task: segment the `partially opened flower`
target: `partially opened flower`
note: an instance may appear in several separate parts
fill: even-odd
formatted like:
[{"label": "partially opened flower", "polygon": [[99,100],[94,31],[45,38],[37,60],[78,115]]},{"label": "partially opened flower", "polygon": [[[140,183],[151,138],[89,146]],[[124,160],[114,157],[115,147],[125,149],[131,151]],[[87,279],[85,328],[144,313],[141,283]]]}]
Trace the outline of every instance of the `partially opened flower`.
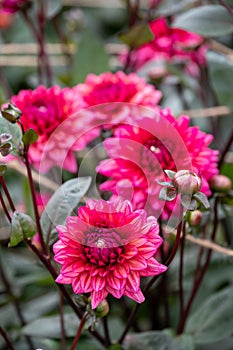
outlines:
[{"label": "partially opened flower", "polygon": [[77,217],[67,217],[66,226],[57,226],[59,240],[54,245],[55,261],[62,265],[59,276],[56,281],[59,283],[72,284],[74,293],[90,293],[92,309],[95,309],[99,304],[103,300],[110,294],[116,298],[120,298],[125,295],[139,303],[145,300],[140,288],[140,276],[153,276],[161,273],[165,271],[166,267],[158,262],[154,257],[163,240],[159,235],[159,228],[155,217],[147,217],[144,210],[133,211],[130,203],[126,201],[107,202],[102,200],[97,201],[89,200],[85,206],[79,208]]},{"label": "partially opened flower", "polygon": [[[174,202],[170,202],[165,205],[158,199],[161,186],[156,182],[166,176],[162,170],[169,170],[176,171],[184,169],[197,173],[202,179],[202,186],[201,191],[208,196],[211,194],[208,183],[212,176],[218,173],[217,165],[218,151],[208,148],[214,136],[201,132],[198,127],[190,127],[190,121],[188,116],[182,116],[176,119],[172,116],[169,110],[162,110],[158,119],[147,118],[143,118],[133,125],[122,125],[116,129],[114,137],[105,140],[104,145],[110,159],[103,160],[97,167],[97,171],[110,178],[99,187],[104,191],[111,191],[113,200],[119,196],[126,199],[130,199],[136,209],[141,208],[145,208],[150,214],[158,216],[163,212],[163,217],[167,218],[173,210]],[[129,194],[129,184],[132,190]]]},{"label": "partially opened flower", "polygon": [[22,111],[22,115],[20,119],[25,129],[31,128],[35,130],[39,137],[37,141],[29,147],[29,160],[34,167],[44,173],[48,171],[53,166],[58,166],[74,173],[77,169],[76,162],[73,151],[84,148],[88,142],[92,139],[92,134],[85,135],[86,128],[88,128],[88,120],[83,121],[79,119],[79,115],[77,112],[85,106],[83,101],[77,91],[70,88],[61,88],[58,86],[47,88],[43,86],[39,86],[34,90],[22,90],[15,96],[11,99],[12,103]]}]

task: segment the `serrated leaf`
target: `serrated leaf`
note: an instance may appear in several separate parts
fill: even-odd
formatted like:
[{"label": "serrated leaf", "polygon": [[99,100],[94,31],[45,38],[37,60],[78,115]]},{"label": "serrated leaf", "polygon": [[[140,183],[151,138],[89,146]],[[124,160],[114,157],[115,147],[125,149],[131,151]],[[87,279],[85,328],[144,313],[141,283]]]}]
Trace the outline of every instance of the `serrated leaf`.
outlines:
[{"label": "serrated leaf", "polygon": [[125,33],[120,34],[119,36],[120,40],[132,48],[137,48],[144,44],[149,42],[153,40],[154,36],[148,24],[138,24],[140,25],[136,25],[131,28]]},{"label": "serrated leaf", "polygon": [[11,141],[12,149],[11,153],[13,153],[17,154],[17,150],[19,146],[21,143],[22,138],[22,134],[21,130],[17,124],[13,124],[4,119],[1,113],[0,114],[0,126],[1,134],[5,133],[11,135],[12,137],[10,141]]},{"label": "serrated leaf", "polygon": [[40,221],[44,236],[46,241],[49,243],[51,233],[56,232],[55,227],[60,224],[65,224],[66,218],[71,215],[73,211],[77,206],[82,198],[88,190],[90,186],[91,182],[91,177],[81,177],[83,178],[72,179],[64,183],[53,195],[50,199],[45,208],[42,214]]},{"label": "serrated leaf", "polygon": [[37,133],[32,129],[30,127],[24,134],[22,139],[23,143],[27,146],[29,146],[35,142],[37,141],[38,137]]},{"label": "serrated leaf", "polygon": [[209,209],[210,207],[209,201],[208,200],[205,194],[201,192],[198,192],[193,195],[193,196],[205,209]]},{"label": "serrated leaf", "polygon": [[175,199],[177,195],[177,193],[175,189],[173,188],[167,187],[163,187],[165,188],[162,188],[159,194],[159,199],[162,200],[167,201],[171,201]]},{"label": "serrated leaf", "polygon": [[193,32],[197,33],[204,36],[214,37],[232,33],[233,31],[233,17],[223,6],[217,5],[207,5],[203,6],[199,6],[183,13],[177,17],[172,26],[184,29]]},{"label": "serrated leaf", "polygon": [[195,340],[195,343],[200,344],[204,344],[213,343],[221,340],[228,337],[232,334],[233,324],[233,308],[231,307],[233,304],[233,287],[228,287],[223,290],[208,297],[208,298],[190,317],[188,321],[186,329],[186,333],[189,333],[193,335]]},{"label": "serrated leaf", "polygon": [[15,211],[12,218],[11,229],[11,233],[9,246],[11,247],[15,246],[21,242],[25,238],[32,238],[35,234],[37,231],[36,225],[32,218],[29,215]]}]

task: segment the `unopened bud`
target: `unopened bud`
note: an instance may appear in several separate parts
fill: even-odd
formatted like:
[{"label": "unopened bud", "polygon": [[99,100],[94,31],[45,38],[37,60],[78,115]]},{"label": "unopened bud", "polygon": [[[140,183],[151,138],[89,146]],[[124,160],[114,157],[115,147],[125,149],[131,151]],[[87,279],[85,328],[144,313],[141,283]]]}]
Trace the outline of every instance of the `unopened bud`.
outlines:
[{"label": "unopened bud", "polygon": [[97,307],[94,311],[95,311],[95,315],[98,317],[102,317],[106,316],[109,312],[109,305],[106,299],[104,299]]},{"label": "unopened bud", "polygon": [[16,123],[20,118],[22,116],[22,112],[14,105],[10,103],[9,103],[7,107],[2,111],[1,112],[3,117],[8,120],[8,121],[12,123]]},{"label": "unopened bud", "polygon": [[176,189],[178,193],[184,194],[186,195],[190,195],[194,194],[200,190],[202,183],[201,178],[199,177],[193,172],[186,170],[181,170],[176,173],[172,179],[172,183]]},{"label": "unopened bud", "polygon": [[210,186],[214,191],[221,192],[228,192],[232,187],[232,183],[231,179],[224,175],[218,174],[220,175],[214,175],[210,180]]},{"label": "unopened bud", "polygon": [[189,221],[188,219],[190,226],[196,227],[200,225],[202,218],[202,212],[199,210],[195,210],[191,212],[190,211]]}]

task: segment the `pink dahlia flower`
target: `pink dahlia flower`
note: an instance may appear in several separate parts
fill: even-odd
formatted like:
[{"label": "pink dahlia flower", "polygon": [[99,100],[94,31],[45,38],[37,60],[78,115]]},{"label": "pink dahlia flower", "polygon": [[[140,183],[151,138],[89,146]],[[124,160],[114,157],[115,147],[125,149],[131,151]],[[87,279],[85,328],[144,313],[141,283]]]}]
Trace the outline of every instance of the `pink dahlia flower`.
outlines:
[{"label": "pink dahlia flower", "polygon": [[21,8],[26,6],[29,2],[30,4],[30,0],[0,0],[0,6],[5,12],[14,13],[21,9]]},{"label": "pink dahlia flower", "polygon": [[[154,39],[150,42],[143,45],[139,48],[133,51],[130,57],[130,67],[137,70],[141,67],[147,62],[153,60],[168,60],[175,59],[192,61],[192,60],[196,61],[205,62],[203,55],[205,51],[199,51],[200,58],[198,60],[197,53],[196,48],[203,44],[203,39],[200,35],[181,29],[177,28],[169,27],[165,18],[159,18],[149,23],[150,29],[154,35]],[[126,60],[126,55],[124,52],[121,58],[123,62]],[[193,52],[196,52],[194,55]]]},{"label": "pink dahlia flower", "polygon": [[211,193],[208,183],[212,176],[218,173],[217,165],[218,151],[208,148],[214,136],[201,132],[198,127],[190,127],[190,121],[188,116],[180,116],[177,120],[172,116],[169,110],[162,110],[155,119],[143,117],[137,121],[137,126],[133,125],[122,125],[116,129],[114,137],[105,140],[104,145],[106,149],[109,159],[103,160],[97,167],[98,172],[110,178],[100,186],[101,190],[106,191],[111,191],[113,195],[112,199],[119,197],[131,200],[135,209],[141,208],[145,208],[148,213],[158,216],[163,212],[163,218],[167,219],[174,207],[174,202],[166,203],[164,208],[164,202],[158,199],[161,187],[156,180],[167,180],[162,170],[168,170],[177,171],[183,169],[195,172],[202,177],[202,190],[208,197]]},{"label": "pink dahlia flower", "polygon": [[107,202],[102,200],[97,201],[89,200],[85,206],[79,208],[77,217],[69,217],[66,222],[66,226],[58,226],[57,229],[59,238],[58,242],[54,244],[55,261],[62,265],[59,276],[55,281],[59,283],[72,284],[74,293],[91,293],[91,305],[94,310],[102,300],[106,298],[109,293],[116,298],[120,298],[125,295],[139,303],[145,300],[140,288],[140,276],[153,276],[164,272],[167,268],[156,260],[154,256],[162,242],[159,232],[159,227],[155,218],[151,216],[147,218],[144,210],[133,211],[130,203],[126,201]]},{"label": "pink dahlia flower", "polygon": [[122,102],[135,104],[144,106],[149,107],[155,107],[159,102],[161,98],[162,94],[159,90],[156,90],[154,86],[146,83],[145,79],[139,77],[135,74],[131,74],[127,75],[121,71],[116,72],[118,73],[113,73],[107,72],[102,74],[98,76],[93,74],[89,74],[86,79],[84,84],[78,84],[77,89],[88,106],[93,106],[102,104],[106,103],[117,102]]},{"label": "pink dahlia flower", "polygon": [[35,130],[39,137],[37,141],[29,147],[29,159],[32,165],[38,170],[43,173],[48,171],[53,166],[58,166],[74,173],[77,169],[76,162],[73,151],[79,150],[85,147],[86,145],[95,135],[90,132],[88,135],[84,133],[88,127],[88,120],[83,120],[79,119],[78,111],[85,106],[83,101],[75,89],[67,88],[61,88],[58,86],[47,88],[43,86],[39,86],[34,90],[21,90],[18,95],[12,97],[11,101],[15,105],[23,112],[21,120],[25,130],[31,128]]}]

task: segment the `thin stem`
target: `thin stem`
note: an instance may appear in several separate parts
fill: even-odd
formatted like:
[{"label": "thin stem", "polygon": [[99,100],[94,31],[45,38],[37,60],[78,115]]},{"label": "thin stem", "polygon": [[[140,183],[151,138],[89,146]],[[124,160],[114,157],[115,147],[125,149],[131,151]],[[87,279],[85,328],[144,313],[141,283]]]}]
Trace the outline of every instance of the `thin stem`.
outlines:
[{"label": "thin stem", "polygon": [[12,219],[11,221],[11,217],[7,208],[5,204],[4,199],[0,190],[0,201],[6,216],[10,223],[11,223]]},{"label": "thin stem", "polygon": [[71,51],[69,47],[69,41],[67,37],[63,31],[62,28],[59,14],[52,19],[54,26],[56,32],[58,37],[59,38],[62,45],[62,50],[65,57],[66,57],[67,63],[69,66],[72,62],[72,56]]},{"label": "thin stem", "polygon": [[[19,304],[17,299],[13,292],[9,281],[2,266],[1,261],[0,263],[0,276],[3,283],[5,287],[6,291],[10,298],[13,304],[17,315],[19,319],[22,326],[24,326],[26,325],[26,321],[25,320]],[[26,341],[28,345],[29,350],[34,348],[34,346],[32,342],[30,337],[26,336],[25,337]]]},{"label": "thin stem", "polygon": [[61,342],[62,350],[66,350],[66,334],[65,330],[64,313],[64,309],[63,296],[60,290],[59,291],[59,313],[60,317],[61,335]]},{"label": "thin stem", "polygon": [[184,256],[185,238],[185,224],[184,222],[183,229],[183,233],[181,237],[180,244],[180,258],[179,275],[179,290],[180,308],[180,315],[182,315],[184,310],[184,298],[183,281],[183,274]]},{"label": "thin stem", "polygon": [[109,332],[108,321],[107,317],[106,316],[102,318],[104,330],[105,338],[108,344],[109,347],[112,344],[111,341]]},{"label": "thin stem", "polygon": [[[37,256],[47,269],[55,281],[58,276],[58,275],[48,256],[46,256],[39,251],[32,243],[29,239],[25,239],[24,241]],[[57,283],[57,286],[66,300],[67,302],[71,307],[75,313],[80,319],[82,318],[82,314],[80,310],[77,307],[64,285]],[[103,346],[107,347],[107,345],[105,339],[96,331],[90,331],[90,332]]]},{"label": "thin stem", "polygon": [[[186,307],[180,320],[178,326],[177,330],[177,334],[182,334],[185,327],[187,319],[191,310],[192,305],[200,286],[203,279],[205,275],[209,265],[212,253],[212,249],[209,249],[207,254],[206,261],[197,279],[195,279],[192,291]],[[217,210],[218,204],[218,197],[216,197],[214,205],[214,224],[213,231],[211,237],[211,241],[214,241],[216,235],[218,223],[218,214]]]},{"label": "thin stem", "polygon": [[85,312],[82,317],[77,331],[76,335],[72,344],[70,350],[75,350],[76,346],[78,342],[83,328],[85,324],[86,318],[88,314],[88,312]]},{"label": "thin stem", "polygon": [[13,345],[9,339],[7,335],[1,326],[0,327],[0,333],[3,338],[4,339],[6,343],[9,348],[9,350],[16,350]]},{"label": "thin stem", "polygon": [[1,85],[7,98],[10,98],[12,96],[12,92],[7,80],[4,75],[2,71],[2,69],[0,66],[0,77]]},{"label": "thin stem", "polygon": [[220,168],[224,161],[225,157],[231,146],[233,142],[233,128],[231,134],[232,135],[230,135],[225,147],[223,150],[221,155],[219,161],[218,167]]},{"label": "thin stem", "polygon": [[13,212],[15,211],[15,207],[10,194],[9,192],[3,176],[0,176],[0,180],[1,184],[6,196],[9,203],[10,207]]}]

